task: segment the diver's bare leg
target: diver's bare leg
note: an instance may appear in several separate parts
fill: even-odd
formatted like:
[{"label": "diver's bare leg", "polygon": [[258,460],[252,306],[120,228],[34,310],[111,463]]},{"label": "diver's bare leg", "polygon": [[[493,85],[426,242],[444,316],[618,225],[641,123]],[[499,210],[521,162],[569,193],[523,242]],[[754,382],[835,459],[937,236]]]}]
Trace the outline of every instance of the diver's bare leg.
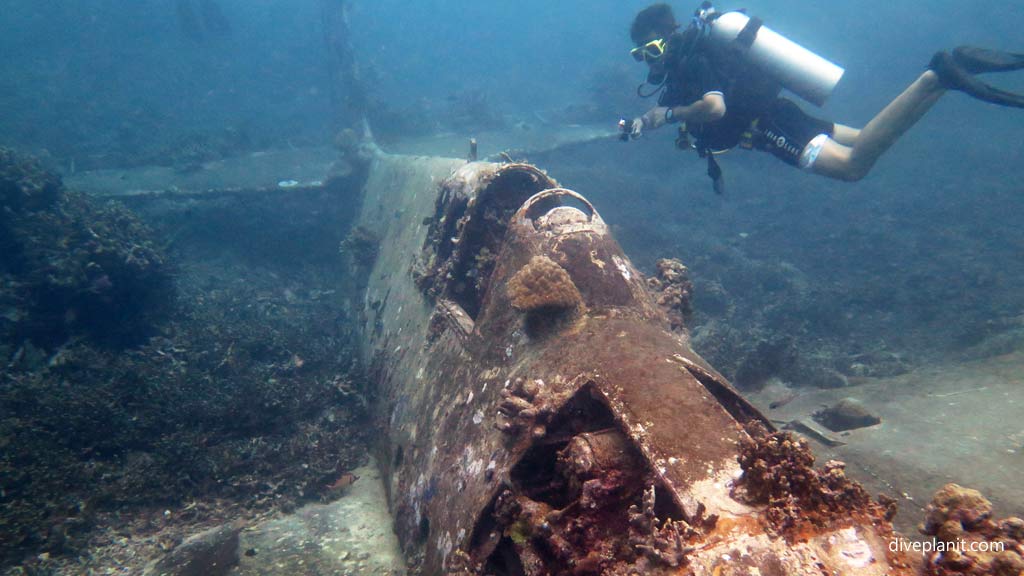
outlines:
[{"label": "diver's bare leg", "polygon": [[[855,182],[866,176],[878,159],[884,153],[932,107],[945,92],[936,74],[930,70],[924,73],[899,96],[888,105],[859,132],[850,144],[837,140],[830,140],[826,142],[814,165],[814,172],[828,177]],[[849,141],[852,132],[840,131],[843,139]]]},{"label": "diver's bare leg", "polygon": [[845,146],[853,146],[861,131],[862,130],[841,124],[834,124],[833,131],[831,138],[835,141]]}]

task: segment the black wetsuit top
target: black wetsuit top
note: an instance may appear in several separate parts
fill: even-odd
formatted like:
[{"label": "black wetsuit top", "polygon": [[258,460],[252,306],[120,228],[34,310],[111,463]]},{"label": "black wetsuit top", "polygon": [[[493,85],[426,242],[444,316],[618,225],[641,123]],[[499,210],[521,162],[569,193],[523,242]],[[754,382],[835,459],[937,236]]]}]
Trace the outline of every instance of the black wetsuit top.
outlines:
[{"label": "black wetsuit top", "polygon": [[719,51],[714,53],[708,49],[699,49],[688,57],[679,57],[675,66],[670,70],[664,90],[659,99],[659,106],[686,106],[702,99],[707,93],[721,93],[726,103],[726,115],[716,122],[687,126],[690,133],[697,139],[699,147],[716,151],[732,148],[739,144],[742,136],[754,120],[772,109],[781,91],[781,86],[758,70],[751,69],[740,61],[740,57]]}]

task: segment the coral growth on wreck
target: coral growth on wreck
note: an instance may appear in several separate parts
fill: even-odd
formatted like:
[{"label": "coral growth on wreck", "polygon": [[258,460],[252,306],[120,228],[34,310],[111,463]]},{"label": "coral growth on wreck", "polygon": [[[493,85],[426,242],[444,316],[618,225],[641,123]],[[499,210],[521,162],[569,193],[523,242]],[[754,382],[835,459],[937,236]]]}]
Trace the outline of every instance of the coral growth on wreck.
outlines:
[{"label": "coral growth on wreck", "polygon": [[922,533],[935,538],[937,542],[947,545],[945,550],[930,552],[926,558],[926,574],[937,576],[972,576],[977,575],[1018,576],[1024,572],[1024,520],[1014,517],[998,521],[993,518],[991,503],[978,491],[953,484],[947,484],[935,494],[927,508],[925,521],[921,528]]},{"label": "coral growth on wreck", "polygon": [[519,380],[504,397],[496,427],[508,434],[530,432],[534,442],[510,472],[507,489],[501,492],[494,503],[492,545],[479,550],[489,557],[485,566],[469,566],[459,573],[490,574],[522,573],[520,562],[529,574],[619,575],[676,573],[675,569],[683,566],[696,538],[714,528],[718,517],[706,514],[702,505],[689,515],[664,498],[656,505],[656,490],[664,494],[664,487],[653,477],[636,445],[614,425],[614,415],[590,390],[579,391],[556,412],[550,408],[550,390],[540,381]]},{"label": "coral growth on wreck", "polygon": [[513,307],[524,312],[571,310],[582,305],[582,298],[579,291],[566,271],[559,265],[545,256],[534,256],[525,266],[510,279],[507,289]]},{"label": "coral growth on wreck", "polygon": [[821,470],[814,469],[814,457],[806,441],[786,432],[769,433],[760,422],[754,422],[747,426],[748,437],[742,442],[739,460],[744,473],[734,488],[734,498],[753,504],[767,505],[766,517],[773,532],[789,537],[799,537],[803,530],[827,527],[834,521],[860,516],[880,523],[890,521],[895,513],[895,505],[890,499],[876,504],[862,486],[845,475],[845,463],[829,460]]},{"label": "coral growth on wreck", "polygon": [[657,275],[647,279],[648,286],[655,294],[658,305],[664,310],[669,319],[671,329],[675,331],[684,331],[692,315],[691,297],[693,286],[689,279],[687,267],[678,259],[661,259],[656,262]]}]

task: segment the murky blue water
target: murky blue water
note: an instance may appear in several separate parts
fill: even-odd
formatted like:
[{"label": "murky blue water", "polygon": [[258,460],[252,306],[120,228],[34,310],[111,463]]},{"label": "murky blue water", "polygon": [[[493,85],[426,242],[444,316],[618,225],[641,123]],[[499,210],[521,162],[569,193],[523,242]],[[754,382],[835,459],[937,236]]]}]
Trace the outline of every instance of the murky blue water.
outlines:
[{"label": "murky blue water", "polygon": [[[715,196],[695,153],[676,151],[671,128],[625,145],[613,138],[527,158],[593,201],[629,255],[648,272],[659,257],[679,257],[688,265],[695,287],[694,347],[740,386],[754,392],[775,379],[797,388],[897,373],[940,362],[986,359],[1024,349],[1024,184],[1023,111],[996,107],[950,92],[856,185],[803,174],[763,154],[737,150],[720,158],[729,184],[726,196]],[[45,166],[69,176],[80,171],[159,165],[181,172],[200,170],[205,163],[271,150],[329,147],[335,141],[322,14],[324,0],[4,0],[0,19],[0,145],[38,156]],[[385,149],[405,140],[443,135],[465,138],[491,132],[519,133],[579,124],[606,126],[610,134],[620,118],[632,118],[654,104],[634,94],[647,71],[630,58],[629,22],[648,2],[613,0],[451,2],[436,0],[347,1],[353,53],[369,99],[370,125]],[[1024,3],[775,0],[743,4],[719,4],[719,9],[747,8],[772,28],[846,68],[846,74],[823,109],[800,103],[810,113],[856,127],[866,123],[924,70],[933,53],[966,43],[1023,52]],[[1024,91],[1023,72],[989,77],[1007,90]],[[676,16],[683,21],[696,6],[676,2]],[[24,350],[23,342],[0,343],[5,352]],[[333,238],[324,253],[334,254],[338,238]],[[266,223],[261,214],[246,231]]]}]

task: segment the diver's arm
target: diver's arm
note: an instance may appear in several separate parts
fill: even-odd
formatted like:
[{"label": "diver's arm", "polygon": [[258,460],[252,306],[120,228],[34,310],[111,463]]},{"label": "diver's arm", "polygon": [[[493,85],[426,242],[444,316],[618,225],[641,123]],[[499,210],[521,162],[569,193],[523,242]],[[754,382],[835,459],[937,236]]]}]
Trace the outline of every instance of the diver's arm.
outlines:
[{"label": "diver's arm", "polygon": [[665,113],[666,121],[694,123],[698,124],[712,122],[719,120],[725,115],[726,107],[723,95],[719,92],[708,92],[701,99],[687,106],[672,107],[672,114]]},{"label": "diver's arm", "polygon": [[686,122],[698,124],[717,121],[725,115],[726,107],[723,95],[718,91],[707,93],[699,100],[689,105],[672,107],[655,107],[633,121],[630,130],[630,137],[635,138],[640,136],[644,130],[650,130],[658,128],[668,123]]}]

